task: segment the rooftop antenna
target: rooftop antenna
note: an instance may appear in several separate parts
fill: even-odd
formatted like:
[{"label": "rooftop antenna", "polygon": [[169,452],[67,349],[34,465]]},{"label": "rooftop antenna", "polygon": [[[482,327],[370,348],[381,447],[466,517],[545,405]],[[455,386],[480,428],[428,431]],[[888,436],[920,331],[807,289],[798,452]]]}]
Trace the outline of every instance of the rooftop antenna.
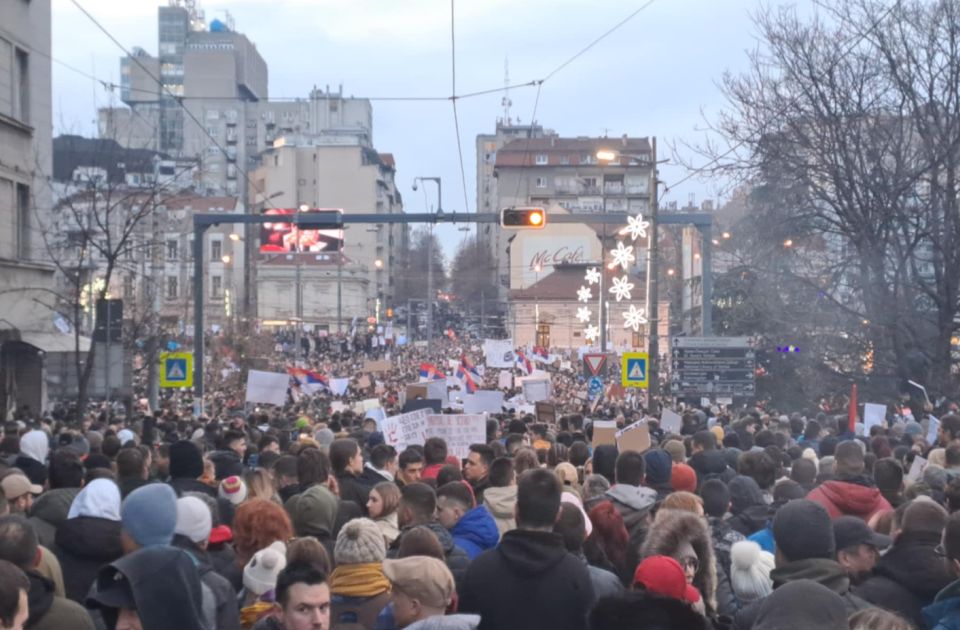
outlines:
[{"label": "rooftop antenna", "polygon": [[507,57],[505,57],[504,66],[504,95],[501,102],[504,109],[504,125],[511,125],[510,116],[510,109],[512,102],[509,96],[509,61]]}]

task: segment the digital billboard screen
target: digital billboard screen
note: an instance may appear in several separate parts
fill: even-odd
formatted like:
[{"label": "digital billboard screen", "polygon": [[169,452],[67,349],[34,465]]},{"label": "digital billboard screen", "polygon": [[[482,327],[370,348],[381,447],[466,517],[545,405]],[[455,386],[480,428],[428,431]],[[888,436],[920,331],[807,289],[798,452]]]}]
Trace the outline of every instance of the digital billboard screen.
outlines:
[{"label": "digital billboard screen", "polygon": [[344,232],[342,228],[321,229],[305,228],[300,230],[290,218],[296,215],[343,213],[338,209],[312,209],[302,212],[295,209],[267,209],[263,214],[276,217],[276,221],[270,221],[262,224],[260,236],[260,254],[289,253],[327,253],[340,252],[343,246]]}]

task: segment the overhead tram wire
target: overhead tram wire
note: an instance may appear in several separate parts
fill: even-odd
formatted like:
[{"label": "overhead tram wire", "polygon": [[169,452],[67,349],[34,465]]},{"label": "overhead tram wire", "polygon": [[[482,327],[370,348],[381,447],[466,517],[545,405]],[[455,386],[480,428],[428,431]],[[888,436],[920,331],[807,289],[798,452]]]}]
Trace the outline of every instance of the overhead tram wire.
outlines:
[{"label": "overhead tram wire", "polygon": [[455,24],[455,0],[450,0],[451,35],[451,91],[452,95],[450,99],[452,105],[455,128],[461,178],[464,203],[464,213],[469,212],[469,206],[464,162],[459,120],[457,107],[456,84],[456,47]]}]

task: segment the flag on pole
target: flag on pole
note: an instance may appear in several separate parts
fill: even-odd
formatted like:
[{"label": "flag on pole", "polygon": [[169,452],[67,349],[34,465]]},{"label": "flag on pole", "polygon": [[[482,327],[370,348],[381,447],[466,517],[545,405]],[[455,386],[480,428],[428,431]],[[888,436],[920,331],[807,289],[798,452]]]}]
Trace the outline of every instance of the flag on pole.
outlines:
[{"label": "flag on pole", "polygon": [[446,376],[435,366],[429,363],[421,363],[420,368],[420,377],[429,380],[446,380]]},{"label": "flag on pole", "polygon": [[320,373],[302,368],[296,367],[288,367],[287,372],[294,380],[296,386],[306,393],[314,393],[324,390],[329,390],[329,379]]},{"label": "flag on pole", "polygon": [[469,371],[461,364],[456,371],[456,376],[461,382],[468,393],[473,394],[477,391],[478,387],[474,378],[474,374]]},{"label": "flag on pole", "polygon": [[848,411],[848,430],[851,435],[855,434],[855,425],[858,419],[858,415],[857,408],[858,410],[857,393],[857,386],[854,382],[851,387],[850,399]]},{"label": "flag on pole", "polygon": [[480,373],[478,369],[475,365],[465,353],[462,352],[460,366],[466,371],[471,373],[476,377],[481,377]]},{"label": "flag on pole", "polygon": [[516,356],[516,361],[517,367],[524,371],[526,375],[530,375],[533,371],[533,367],[531,362],[522,351],[517,351]]}]

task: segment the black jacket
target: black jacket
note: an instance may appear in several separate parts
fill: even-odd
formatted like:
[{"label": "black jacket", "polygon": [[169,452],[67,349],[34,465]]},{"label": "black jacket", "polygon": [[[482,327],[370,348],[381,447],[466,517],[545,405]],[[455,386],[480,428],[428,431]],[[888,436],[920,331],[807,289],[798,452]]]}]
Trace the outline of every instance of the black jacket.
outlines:
[{"label": "black jacket", "polygon": [[216,499],[218,497],[217,490],[197,479],[183,478],[171,479],[168,483],[174,490],[179,497],[188,492],[196,492],[204,494]]},{"label": "black jacket", "polygon": [[713,479],[719,479],[728,483],[737,473],[728,466],[722,451],[718,450],[702,451],[695,454],[689,459],[688,464],[695,470],[697,477],[698,487],[703,484],[706,480]]},{"label": "black jacket", "polygon": [[66,597],[79,603],[83,604],[100,567],[117,559],[123,555],[121,540],[121,522],[91,517],[77,517],[64,522],[57,530],[53,551],[62,566]]},{"label": "black jacket", "polygon": [[351,501],[357,504],[360,508],[363,516],[367,515],[367,509],[366,505],[369,497],[370,488],[360,481],[358,477],[348,472],[335,476],[339,487],[339,496],[342,501]]},{"label": "black jacket", "polygon": [[480,630],[526,630],[534,628],[549,628],[553,630],[584,630],[587,626],[587,615],[594,601],[594,594],[588,570],[578,558],[567,552],[559,535],[551,532],[513,530],[504,535],[498,547],[483,553],[475,559],[468,569],[459,590],[460,598],[459,611],[463,613],[478,613],[481,617]]},{"label": "black jacket", "polygon": [[216,604],[216,610],[217,630],[228,628],[240,628],[239,608],[237,598],[237,592],[228,579],[216,572],[209,556],[205,551],[197,549],[190,540],[179,535],[174,537],[174,545],[186,551],[192,558],[200,574],[201,581],[210,589],[214,596]]},{"label": "black jacket", "polygon": [[393,481],[393,479],[388,479],[373,469],[368,466],[365,466],[361,475],[357,476],[356,479],[365,486],[371,489],[378,484],[384,482]]},{"label": "black jacket", "polygon": [[155,482],[137,477],[126,477],[118,480],[117,484],[122,498],[126,498],[129,494],[138,488]]},{"label": "black jacket", "polygon": [[908,532],[900,534],[892,548],[880,559],[871,576],[853,590],[855,594],[871,603],[900,615],[909,621],[917,628],[923,628],[925,624],[921,608],[933,603],[936,594],[954,580],[945,569],[942,557],[938,556],[934,550],[941,540],[938,533]]},{"label": "black jacket", "polygon": [[29,520],[36,531],[39,543],[51,549],[55,543],[56,530],[66,521],[73,501],[80,492],[80,488],[58,488],[43,493],[34,501]]},{"label": "black jacket", "polygon": [[242,459],[235,451],[229,450],[218,450],[210,454],[209,458],[215,467],[215,476],[217,480],[221,480],[231,476],[243,476],[244,470]]}]

